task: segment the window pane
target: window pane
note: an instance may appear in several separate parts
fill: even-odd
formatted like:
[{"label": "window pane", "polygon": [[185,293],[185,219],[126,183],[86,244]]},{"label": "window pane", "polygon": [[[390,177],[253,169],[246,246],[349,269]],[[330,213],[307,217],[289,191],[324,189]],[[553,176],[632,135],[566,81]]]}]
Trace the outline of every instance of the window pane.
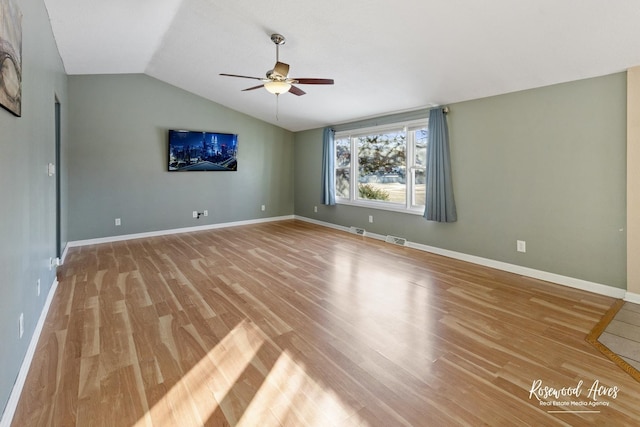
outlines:
[{"label": "window pane", "polygon": [[397,203],[406,203],[406,136],[404,132],[390,132],[386,133],[357,137],[358,161],[358,180],[359,198]]},{"label": "window pane", "polygon": [[412,206],[424,206],[426,201],[426,178],[425,169],[415,169],[413,175],[414,180],[413,183],[413,191]]},{"label": "window pane", "polygon": [[423,128],[415,131],[415,166],[424,167],[426,166],[427,156],[428,130],[427,128]]},{"label": "window pane", "polygon": [[349,138],[335,139],[336,153],[336,180],[335,184],[336,188],[336,197],[345,198],[349,198],[350,192],[350,167],[351,163],[350,142]]},{"label": "window pane", "polygon": [[425,169],[427,161],[428,129],[429,128],[425,127],[423,128],[415,129],[414,138],[415,143],[414,152],[414,166],[417,167],[412,175],[413,179],[412,192],[412,206],[424,206],[426,199],[426,178]]}]

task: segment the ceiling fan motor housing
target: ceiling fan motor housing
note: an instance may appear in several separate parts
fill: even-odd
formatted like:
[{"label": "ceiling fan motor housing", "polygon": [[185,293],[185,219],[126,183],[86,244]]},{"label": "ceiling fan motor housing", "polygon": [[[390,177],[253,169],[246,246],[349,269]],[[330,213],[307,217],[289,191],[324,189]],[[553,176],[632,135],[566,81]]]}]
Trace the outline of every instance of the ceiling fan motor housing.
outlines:
[{"label": "ceiling fan motor housing", "polygon": [[276,62],[274,69],[267,71],[266,76],[272,80],[283,81],[287,79],[289,70],[289,65],[285,63],[280,62]]}]

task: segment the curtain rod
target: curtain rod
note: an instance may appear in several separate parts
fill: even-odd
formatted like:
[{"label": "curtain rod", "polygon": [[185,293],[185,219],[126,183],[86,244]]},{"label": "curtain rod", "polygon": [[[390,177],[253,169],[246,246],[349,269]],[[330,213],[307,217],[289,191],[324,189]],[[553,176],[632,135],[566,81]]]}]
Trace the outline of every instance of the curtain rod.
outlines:
[{"label": "curtain rod", "polygon": [[344,123],[336,125],[329,126],[338,132],[389,124],[399,122],[427,118],[429,114],[429,110],[436,108],[442,108],[445,114],[449,113],[449,108],[446,106],[442,107],[438,106],[433,106],[425,108],[401,113],[397,113],[384,116],[374,117],[353,122]]}]

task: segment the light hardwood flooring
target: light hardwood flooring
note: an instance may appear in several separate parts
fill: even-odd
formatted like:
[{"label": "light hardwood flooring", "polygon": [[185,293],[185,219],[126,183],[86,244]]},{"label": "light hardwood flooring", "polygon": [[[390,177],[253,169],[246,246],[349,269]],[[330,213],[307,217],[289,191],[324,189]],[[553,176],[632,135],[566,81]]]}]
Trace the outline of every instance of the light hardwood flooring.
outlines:
[{"label": "light hardwood flooring", "polygon": [[637,425],[640,418],[640,384],[584,340],[613,303],[613,299],[293,220],[72,248],[60,273],[60,279],[12,426],[394,426]]}]

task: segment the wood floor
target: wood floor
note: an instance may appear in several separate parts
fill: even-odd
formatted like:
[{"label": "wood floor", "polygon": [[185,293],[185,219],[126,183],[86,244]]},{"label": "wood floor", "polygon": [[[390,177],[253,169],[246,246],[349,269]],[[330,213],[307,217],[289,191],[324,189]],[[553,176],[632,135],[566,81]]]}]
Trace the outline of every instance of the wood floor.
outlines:
[{"label": "wood floor", "polygon": [[613,303],[612,299],[293,220],[72,248],[60,273],[60,280],[12,426],[392,426],[637,425],[640,418],[640,384],[585,341],[585,337]]}]

